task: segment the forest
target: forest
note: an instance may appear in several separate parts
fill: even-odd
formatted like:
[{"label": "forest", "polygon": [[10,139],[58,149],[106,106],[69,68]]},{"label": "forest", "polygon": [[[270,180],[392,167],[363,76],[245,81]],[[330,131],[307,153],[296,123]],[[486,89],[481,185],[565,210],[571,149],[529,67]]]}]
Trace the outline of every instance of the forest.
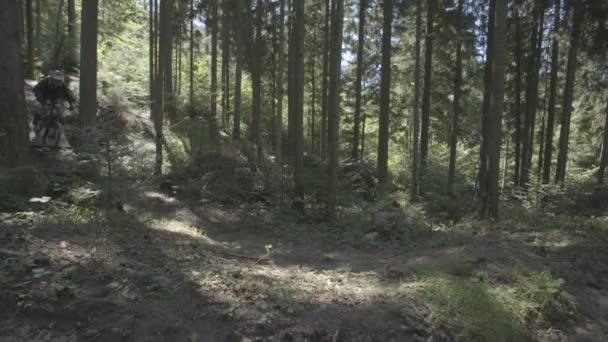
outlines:
[{"label": "forest", "polygon": [[608,185],[604,184],[608,157],[608,1],[602,0],[0,0],[0,274],[0,341],[209,341],[213,342],[328,341],[608,341]]}]

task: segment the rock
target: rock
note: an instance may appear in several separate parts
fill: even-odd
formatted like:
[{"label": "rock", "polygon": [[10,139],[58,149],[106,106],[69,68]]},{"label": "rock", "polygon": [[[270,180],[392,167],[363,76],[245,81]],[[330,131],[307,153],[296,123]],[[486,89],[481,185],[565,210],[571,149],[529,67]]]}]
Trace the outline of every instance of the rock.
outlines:
[{"label": "rock", "polygon": [[379,236],[379,233],[377,232],[372,232],[364,235],[364,239],[368,241],[372,242],[377,240]]},{"label": "rock", "polygon": [[68,201],[74,204],[82,206],[93,205],[102,195],[102,191],[97,188],[93,183],[87,183],[83,185],[73,188],[68,191],[67,196]]},{"label": "rock", "polygon": [[48,179],[39,170],[32,166],[22,166],[16,168],[10,169],[0,175],[0,188],[3,189],[3,192],[8,194],[30,198],[45,195],[48,187]]},{"label": "rock", "polygon": [[39,266],[46,266],[50,265],[51,262],[49,257],[44,255],[38,255],[40,256],[35,256],[32,261],[33,261],[33,264]]}]

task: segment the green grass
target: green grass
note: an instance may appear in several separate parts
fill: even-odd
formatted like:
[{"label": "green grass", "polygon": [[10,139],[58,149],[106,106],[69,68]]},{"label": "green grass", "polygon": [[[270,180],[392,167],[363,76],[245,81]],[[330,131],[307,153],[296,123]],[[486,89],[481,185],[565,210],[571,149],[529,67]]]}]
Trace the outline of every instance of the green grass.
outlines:
[{"label": "green grass", "polygon": [[494,283],[488,274],[482,277],[472,278],[459,278],[440,274],[420,276],[415,280],[419,285],[415,295],[416,301],[422,301],[428,305],[431,313],[431,326],[436,330],[449,332],[464,341],[530,341],[533,331],[547,325],[548,316],[567,319],[577,314],[577,305],[573,297],[562,289],[562,280],[553,278],[549,272],[521,274],[515,284],[506,285]]}]

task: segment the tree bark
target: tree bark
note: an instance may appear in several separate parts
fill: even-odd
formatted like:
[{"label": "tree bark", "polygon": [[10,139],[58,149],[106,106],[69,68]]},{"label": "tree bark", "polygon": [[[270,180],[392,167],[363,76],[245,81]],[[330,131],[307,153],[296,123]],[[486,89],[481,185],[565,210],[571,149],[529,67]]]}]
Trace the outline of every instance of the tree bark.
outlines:
[{"label": "tree bark", "polygon": [[235,73],[235,79],[234,102],[234,111],[233,126],[233,130],[232,137],[233,135],[233,140],[238,141],[240,140],[241,111],[241,84],[242,74],[241,57],[237,56],[236,60]]},{"label": "tree bark", "polygon": [[[314,155],[315,151],[315,146],[316,140],[315,136],[316,106],[316,73],[315,69],[316,59],[316,54],[313,52],[310,58],[311,60],[311,89],[312,87],[311,96],[311,121],[310,125],[311,133],[310,131],[311,139],[311,155]],[[313,51],[316,51],[316,44],[317,46],[316,37],[316,29],[317,28],[313,27],[313,42],[312,40]]]},{"label": "tree bark", "polygon": [[536,1],[534,8],[533,13],[534,21],[530,41],[530,50],[528,58],[526,81],[526,109],[524,127],[524,136],[521,167],[520,184],[524,189],[528,185],[532,164],[532,157],[534,146],[534,139],[536,115],[536,111],[538,103],[538,87],[540,67],[540,59],[543,28],[543,21],[544,15],[542,5]]},{"label": "tree bark", "polygon": [[332,14],[331,41],[331,52],[329,58],[328,108],[328,177],[326,214],[329,220],[334,220],[337,216],[336,206],[338,169],[339,167],[339,127],[340,121],[341,65],[344,7],[344,0],[335,0],[334,10]]},{"label": "tree bark", "polygon": [[379,131],[378,145],[377,166],[378,186],[381,191],[385,191],[388,181],[388,149],[389,131],[390,109],[391,66],[391,39],[392,13],[393,7],[392,0],[383,0],[383,23],[382,46],[381,75]]},{"label": "tree bark", "polygon": [[487,183],[488,159],[487,161],[488,151],[487,152],[488,142],[485,141],[489,135],[488,130],[488,119],[490,116],[492,92],[491,94],[492,80],[492,74],[494,45],[495,14],[496,0],[490,0],[489,5],[489,10],[487,30],[486,59],[484,74],[484,90],[480,123],[481,138],[480,151],[480,168],[478,176],[478,193],[483,200],[485,198],[487,191],[486,187]]},{"label": "tree bark", "polygon": [[26,160],[29,147],[29,134],[24,87],[24,75],[21,57],[21,45],[20,24],[18,14],[21,2],[16,0],[1,0],[0,5],[0,39],[3,43],[3,47],[0,51],[0,65],[3,71],[0,83],[0,163],[9,166],[17,166]]},{"label": "tree bark", "polygon": [[354,161],[358,161],[359,157],[360,122],[361,114],[361,102],[362,80],[364,65],[363,55],[365,42],[365,14],[367,7],[367,0],[360,0],[359,13],[358,33],[357,62],[355,89],[355,98],[354,121],[353,135],[351,157]]},{"label": "tree bark", "polygon": [[33,17],[32,0],[25,0],[26,11],[25,15],[27,24],[27,61],[26,76],[29,80],[34,78],[34,70],[35,66],[34,59],[35,48],[34,35],[34,26]]},{"label": "tree bark", "polygon": [[454,94],[452,116],[452,122],[450,136],[450,155],[448,173],[448,179],[447,184],[448,192],[452,197],[454,194],[453,190],[455,177],[456,163],[457,141],[459,115],[460,111],[461,83],[462,85],[462,35],[464,34],[462,24],[459,22],[463,19],[459,18],[463,15],[464,0],[458,0],[458,9],[457,9],[459,17],[457,26],[458,41],[456,49],[456,55],[454,83]]},{"label": "tree bark", "polygon": [[330,37],[330,17],[331,13],[330,8],[330,0],[325,0],[325,12],[324,35],[323,63],[322,84],[322,98],[321,133],[321,157],[324,161],[327,156],[327,139],[328,131],[327,133],[328,110],[328,89],[329,57],[329,53],[331,44]]},{"label": "tree bark", "polygon": [[189,54],[189,112],[190,118],[194,119],[195,114],[194,109],[194,16],[194,0],[191,0],[190,7],[190,31]]},{"label": "tree bark", "polygon": [[607,103],[605,117],[605,121],[603,137],[603,141],[599,166],[597,177],[597,183],[600,185],[604,185],[605,171],[608,158],[608,100]]},{"label": "tree bark", "polygon": [[577,2],[574,6],[574,11],[573,15],[572,28],[568,58],[566,76],[566,81],[564,90],[562,112],[560,133],[559,148],[556,171],[556,183],[563,185],[565,180],[568,151],[570,126],[574,88],[574,84],[576,75],[578,49],[580,44],[581,28],[583,20],[583,5]]},{"label": "tree bark", "polygon": [[481,217],[498,220],[499,216],[499,187],[500,165],[501,141],[501,119],[504,101],[506,50],[507,2],[507,0],[495,0],[495,10],[493,36],[492,66],[490,111],[488,116],[487,125],[487,135],[482,142],[487,143],[487,158],[485,186],[486,192],[482,198],[482,204]]},{"label": "tree bark", "polygon": [[157,108],[156,112],[155,129],[156,154],[155,171],[156,175],[162,175],[163,151],[163,127],[164,117],[170,108],[170,99],[172,95],[171,82],[172,81],[170,72],[172,55],[172,34],[173,0],[160,0],[159,19],[159,46],[158,50],[159,54],[158,65],[158,73],[155,79],[156,85],[156,103]]},{"label": "tree bark", "polygon": [[69,37],[70,35],[70,40],[74,42],[76,41],[76,18],[75,1],[73,0],[67,0],[67,4],[68,32]]},{"label": "tree bark", "polygon": [[217,128],[217,106],[218,86],[217,75],[218,31],[218,0],[211,0],[210,4],[211,8],[210,18],[209,18],[211,30],[211,87],[210,91],[211,93],[209,117],[208,124],[211,141],[215,144],[219,144],[219,136]]},{"label": "tree bark", "polygon": [[255,144],[257,151],[255,159],[256,165],[262,153],[262,143],[260,137],[261,105],[261,89],[262,85],[261,80],[262,56],[263,52],[262,29],[262,15],[263,11],[262,0],[257,0],[256,8],[255,41],[255,51],[253,63],[251,70],[252,78],[252,118],[250,136],[250,140]]},{"label": "tree bark", "polygon": [[230,82],[229,55],[229,25],[228,8],[227,1],[224,1],[222,11],[222,83],[223,87],[222,96],[222,125],[223,129],[227,129],[228,121],[227,117],[229,110],[229,100]]},{"label": "tree bark", "polygon": [[560,18],[561,0],[555,0],[555,9],[553,29],[553,41],[552,46],[550,84],[548,110],[545,145],[544,154],[542,180],[543,184],[548,184],[550,180],[553,146],[553,140],[555,120],[558,73],[559,68],[558,64],[559,52],[559,44]]},{"label": "tree bark", "polygon": [[81,19],[81,58],[80,63],[81,67],[80,82],[80,99],[79,114],[80,122],[83,127],[90,128],[94,126],[96,122],[97,102],[97,45],[98,23],[98,0],[88,0],[83,2]]},{"label": "tree bark", "polygon": [[294,6],[295,12],[293,32],[294,42],[293,56],[294,60],[293,64],[294,80],[293,78],[294,92],[290,95],[294,96],[293,116],[294,130],[293,128],[295,147],[295,165],[294,174],[295,182],[293,208],[299,210],[304,210],[304,186],[303,171],[304,139],[303,135],[304,99],[304,44],[305,24],[304,1],[295,1]]},{"label": "tree bark", "polygon": [[421,0],[416,0],[416,21],[415,56],[414,90],[413,109],[413,120],[412,157],[412,174],[410,194],[412,202],[416,202],[419,191],[419,162],[420,164],[419,147],[420,121],[419,114],[420,85],[421,43],[422,19],[422,9]]},{"label": "tree bark", "polygon": [[433,28],[434,12],[437,0],[429,0],[427,3],[427,26],[425,46],[425,63],[424,86],[422,100],[422,112],[420,144],[420,176],[424,179],[428,162],[429,135],[430,113],[430,98],[432,74],[432,66],[433,44],[434,35]]},{"label": "tree bark", "polygon": [[285,24],[285,0],[279,0],[279,20],[278,25],[279,29],[278,58],[277,85],[277,114],[275,117],[275,127],[276,133],[274,137],[275,139],[277,165],[281,168],[283,167],[283,111],[284,79],[283,75],[285,60],[284,46],[285,44],[285,34],[284,30]]},{"label": "tree bark", "polygon": [[522,58],[521,39],[522,41],[521,32],[521,19],[519,15],[519,9],[516,4],[514,9],[515,13],[515,23],[516,27],[514,56],[515,54],[515,75],[514,79],[515,87],[514,111],[515,119],[515,138],[514,173],[513,181],[515,187],[520,187],[521,153],[521,98],[522,76]]}]

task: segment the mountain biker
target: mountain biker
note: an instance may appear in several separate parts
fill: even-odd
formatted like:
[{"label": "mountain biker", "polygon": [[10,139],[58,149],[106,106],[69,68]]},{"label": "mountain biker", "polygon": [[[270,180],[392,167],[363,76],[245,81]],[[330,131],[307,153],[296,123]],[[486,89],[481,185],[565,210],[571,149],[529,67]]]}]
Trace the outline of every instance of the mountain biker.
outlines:
[{"label": "mountain biker", "polygon": [[[59,113],[62,113],[66,100],[69,104],[69,110],[73,110],[73,103],[75,102],[75,98],[65,83],[64,73],[59,70],[54,70],[49,73],[49,75],[41,80],[33,89],[34,94],[43,109],[45,105],[56,105],[60,107]],[[34,128],[37,124],[41,119],[42,111],[36,111],[34,119]]]}]

